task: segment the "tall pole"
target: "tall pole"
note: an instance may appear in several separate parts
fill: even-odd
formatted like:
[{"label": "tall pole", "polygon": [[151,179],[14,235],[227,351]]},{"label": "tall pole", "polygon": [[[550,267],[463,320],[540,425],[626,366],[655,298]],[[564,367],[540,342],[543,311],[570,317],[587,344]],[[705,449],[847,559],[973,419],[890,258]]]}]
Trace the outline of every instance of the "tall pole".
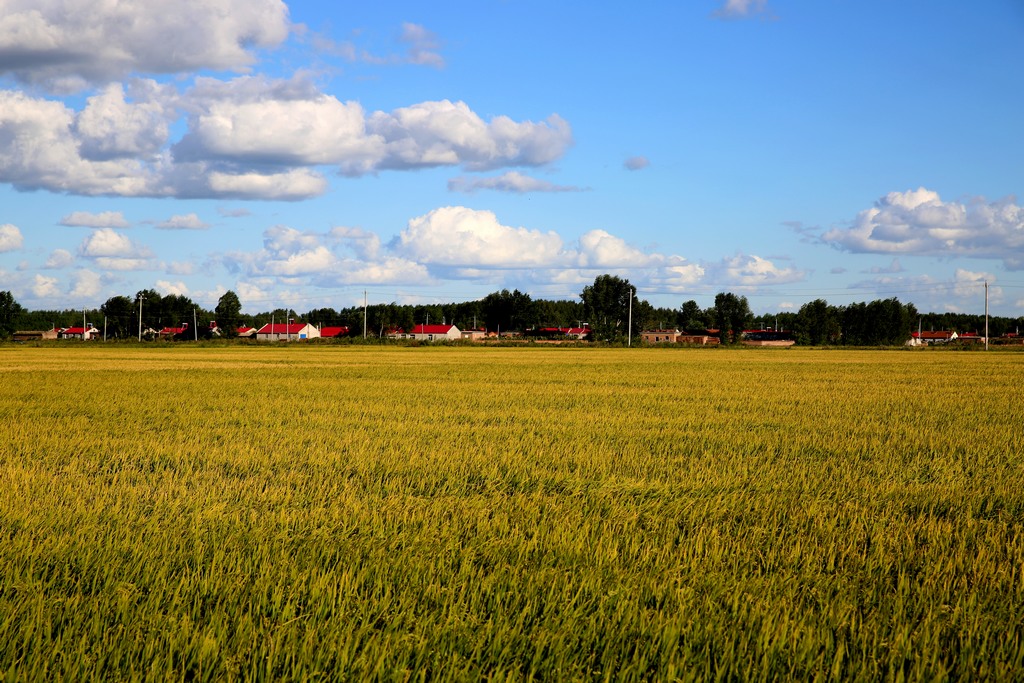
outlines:
[{"label": "tall pole", "polygon": [[142,324],[142,306],[143,298],[140,294],[139,301],[139,322],[138,337],[138,341],[141,342]]},{"label": "tall pole", "polygon": [[86,339],[86,315],[85,308],[83,308],[83,317],[82,338],[84,342]]},{"label": "tall pole", "polygon": [[363,338],[366,339],[367,335],[367,293],[364,289],[364,319]]},{"label": "tall pole", "polygon": [[987,281],[985,281],[985,349],[988,350],[989,346],[989,289]]},{"label": "tall pole", "polygon": [[627,346],[631,348],[632,319],[632,299],[635,295],[635,288],[631,288],[629,302],[628,329],[628,341]]},{"label": "tall pole", "polygon": [[196,315],[196,309],[194,306],[193,313],[193,319],[194,337],[195,341],[198,341],[198,333]]}]

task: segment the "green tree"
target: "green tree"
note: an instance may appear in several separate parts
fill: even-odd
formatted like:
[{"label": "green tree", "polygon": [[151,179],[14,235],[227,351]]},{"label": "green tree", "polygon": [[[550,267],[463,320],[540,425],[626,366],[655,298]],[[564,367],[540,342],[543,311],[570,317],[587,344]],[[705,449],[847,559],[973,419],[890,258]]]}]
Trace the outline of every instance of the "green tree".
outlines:
[{"label": "green tree", "polygon": [[605,341],[622,339],[626,337],[631,307],[635,310],[639,308],[634,286],[626,279],[604,273],[596,278],[593,285],[585,286],[580,296],[585,314],[588,318],[595,339]]},{"label": "green tree", "polygon": [[137,326],[137,318],[132,300],[125,296],[113,296],[100,306],[100,310],[106,320],[107,330],[107,335],[112,338],[123,338],[130,337]]},{"label": "green tree", "polygon": [[0,335],[5,336],[10,336],[15,330],[15,321],[24,311],[23,307],[16,301],[13,295],[10,291],[0,291]]},{"label": "green tree", "polygon": [[715,321],[719,329],[719,337],[722,344],[739,343],[743,331],[753,316],[746,297],[736,295],[730,292],[724,292],[716,295],[714,308],[715,314]]},{"label": "green tree", "polygon": [[695,300],[688,300],[682,304],[677,317],[678,324],[681,329],[688,332],[694,332],[707,329],[708,323],[703,311]]},{"label": "green tree", "polygon": [[481,302],[480,308],[487,330],[523,330],[534,325],[536,320],[536,310],[532,299],[529,294],[521,292],[517,289],[511,292],[506,289],[486,295]]},{"label": "green tree", "polygon": [[215,309],[216,321],[222,337],[233,338],[237,335],[237,330],[241,322],[241,304],[237,294],[231,290],[227,290],[219,299]]},{"label": "green tree", "polygon": [[836,308],[831,306],[823,299],[817,299],[803,305],[798,312],[795,332],[798,342],[803,345],[820,345],[840,343],[841,339],[840,313]]}]

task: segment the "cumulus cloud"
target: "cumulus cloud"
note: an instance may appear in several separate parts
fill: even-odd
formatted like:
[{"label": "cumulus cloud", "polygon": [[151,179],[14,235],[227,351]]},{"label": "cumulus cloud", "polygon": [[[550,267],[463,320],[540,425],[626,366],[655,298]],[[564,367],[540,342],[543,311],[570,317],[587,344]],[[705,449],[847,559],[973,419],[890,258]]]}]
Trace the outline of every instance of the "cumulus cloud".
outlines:
[{"label": "cumulus cloud", "polygon": [[980,197],[964,202],[944,202],[938,194],[922,187],[916,190],[890,193],[878,200],[873,207],[860,212],[850,227],[832,229],[822,234],[822,240],[846,251],[862,253],[891,253],[940,256],[961,255],[983,258],[1002,259],[1007,268],[1024,269],[1024,211],[1012,196],[991,203]]},{"label": "cumulus cloud", "polygon": [[79,255],[93,260],[98,267],[105,270],[135,270],[147,268],[152,266],[152,253],[146,248],[136,244],[123,234],[108,228],[102,228],[97,230],[84,240],[79,249]]},{"label": "cumulus cloud", "polygon": [[647,168],[650,164],[649,160],[643,156],[635,156],[627,158],[624,162],[624,166],[627,170],[634,171],[641,170]]},{"label": "cumulus cloud", "polygon": [[60,102],[32,98],[20,92],[0,91],[0,181],[12,184],[15,188],[25,190],[47,189],[53,191],[89,195],[107,194],[133,196],[152,193],[153,172],[135,159],[90,160],[81,156],[80,143],[74,132],[75,113]]},{"label": "cumulus cloud", "polygon": [[459,177],[449,180],[448,185],[449,191],[471,193],[481,190],[490,190],[519,193],[540,192],[579,192],[581,188],[571,186],[559,185],[523,174],[517,171],[510,171],[498,176],[482,178],[475,178]]},{"label": "cumulus cloud", "polygon": [[92,298],[99,294],[102,288],[102,280],[101,275],[92,271],[83,269],[77,272],[72,279],[71,287],[69,291],[69,295],[79,299],[83,298],[87,299]]},{"label": "cumulus cloud", "polygon": [[156,289],[165,296],[173,295],[180,296],[190,296],[190,291],[187,285],[181,281],[173,282],[165,280],[158,280],[156,283]]},{"label": "cumulus cloud", "polygon": [[66,215],[60,220],[60,225],[72,227],[111,228],[126,228],[130,225],[121,212],[110,211],[97,213],[93,213],[81,211],[77,211]]},{"label": "cumulus cloud", "polygon": [[59,287],[57,278],[44,276],[37,273],[34,277],[33,282],[30,288],[33,294],[36,298],[43,299],[53,298],[61,296],[61,292]]},{"label": "cumulus cloud", "polygon": [[444,266],[460,266],[514,268],[546,266],[557,263],[563,240],[555,233],[503,226],[492,212],[475,210],[464,207],[452,206],[437,209],[411,220],[395,241],[394,247],[398,253],[421,263]]},{"label": "cumulus cloud", "polygon": [[377,258],[381,245],[381,240],[377,234],[356,227],[336,226],[329,233],[331,238],[345,245],[361,258],[365,260],[371,260]]},{"label": "cumulus cloud", "polygon": [[20,81],[67,89],[87,83],[116,81],[133,72],[168,74],[202,69],[242,70],[255,61],[254,49],[273,47],[286,40],[289,31],[288,10],[282,0],[181,0],[155,8],[146,2],[121,2],[99,3],[85,0],[6,0],[0,19],[0,73],[10,74]]},{"label": "cumulus cloud", "polygon": [[18,227],[12,224],[2,224],[0,227],[0,253],[12,251],[19,249],[23,246],[23,237]]},{"label": "cumulus cloud", "polygon": [[807,275],[806,271],[791,267],[780,267],[770,260],[756,255],[749,255],[739,253],[714,264],[707,264],[713,282],[726,286],[745,287],[752,287],[777,284],[783,284],[802,281]]},{"label": "cumulus cloud", "polygon": [[74,257],[69,251],[62,249],[54,249],[44,264],[44,268],[57,270],[69,267],[74,263]]},{"label": "cumulus cloud", "polygon": [[202,230],[208,228],[210,225],[204,222],[194,213],[180,215],[175,215],[165,221],[161,222],[156,225],[157,229],[172,230]]},{"label": "cumulus cloud", "polygon": [[[79,113],[59,101],[31,97],[21,92],[0,90],[0,180],[22,190],[44,189],[59,193],[108,196],[299,200],[323,194],[328,184],[318,167],[332,167],[346,176],[438,166],[458,166],[475,171],[517,166],[540,166],[560,158],[573,142],[570,125],[555,114],[540,123],[497,116],[486,122],[462,102],[425,102],[392,111],[367,114],[357,102],[344,102],[321,92],[302,75],[285,81],[245,76],[226,81],[202,77],[183,93],[151,81],[136,80],[127,93],[120,85],[109,86],[91,98]],[[529,183],[532,190],[567,190],[511,176],[497,182],[505,190]],[[171,141],[171,130],[185,129],[179,140]],[[184,127],[178,119],[183,111],[187,116]]]},{"label": "cumulus cloud", "polygon": [[[506,116],[498,116],[486,123],[464,103],[444,100],[424,103],[398,109],[391,113],[376,112],[367,119],[367,132],[384,140],[384,153],[375,166],[380,169],[404,169],[424,167],[461,165],[470,170],[491,170],[506,166],[540,166],[560,158],[572,143],[572,133],[568,123],[555,113],[539,124],[531,121],[517,122]],[[346,161],[341,164],[344,173],[361,174],[371,170]]]},{"label": "cumulus cloud", "polygon": [[131,102],[126,101],[124,87],[119,83],[110,84],[98,94],[89,98],[85,107],[76,117],[74,129],[80,142],[80,151],[84,158],[98,160],[137,156],[150,157],[157,155],[168,140],[170,123],[176,118],[176,112],[172,104],[176,96],[171,86],[160,86],[153,80],[142,81],[134,81],[135,94],[139,101]]}]

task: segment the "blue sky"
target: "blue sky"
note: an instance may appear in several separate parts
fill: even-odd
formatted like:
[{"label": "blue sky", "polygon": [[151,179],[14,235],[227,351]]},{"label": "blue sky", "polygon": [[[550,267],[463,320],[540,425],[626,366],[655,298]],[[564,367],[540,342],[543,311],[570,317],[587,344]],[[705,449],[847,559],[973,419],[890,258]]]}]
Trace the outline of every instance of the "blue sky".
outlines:
[{"label": "blue sky", "polygon": [[28,308],[81,308],[145,288],[187,295],[210,308],[228,288],[238,292],[246,311],[362,304],[364,290],[372,302],[427,303],[475,299],[501,288],[518,288],[540,298],[572,298],[602,272],[625,276],[655,305],[676,306],[691,298],[707,307],[719,290],[745,294],[756,313],[792,310],[817,297],[838,304],[896,296],[926,311],[982,312],[987,280],[993,314],[1024,315],[1024,209],[1021,204],[1024,5],[1017,0],[959,1],[723,0],[575,5],[513,0],[436,3],[327,3],[266,0],[183,0],[179,3],[0,0],[0,284]]}]

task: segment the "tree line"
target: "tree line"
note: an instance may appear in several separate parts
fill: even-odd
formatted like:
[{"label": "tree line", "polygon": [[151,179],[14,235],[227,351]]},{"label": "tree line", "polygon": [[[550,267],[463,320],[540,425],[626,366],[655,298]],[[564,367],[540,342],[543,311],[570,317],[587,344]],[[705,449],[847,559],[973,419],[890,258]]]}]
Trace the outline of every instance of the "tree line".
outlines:
[{"label": "tree line", "polygon": [[[495,291],[476,301],[415,305],[392,303],[369,305],[364,312],[363,306],[314,308],[303,312],[281,308],[250,314],[242,313],[242,303],[235,291],[224,292],[213,309],[204,308],[186,296],[144,289],[131,296],[112,296],[97,309],[29,311],[21,306],[9,291],[0,291],[0,336],[10,336],[15,330],[37,330],[81,326],[84,320],[101,328],[105,323],[107,339],[134,338],[147,331],[189,324],[188,338],[208,338],[211,320],[216,322],[222,336],[233,337],[240,326],[257,327],[272,321],[300,320],[319,326],[348,326],[351,336],[363,336],[364,323],[368,337],[382,337],[394,329],[408,330],[419,324],[454,324],[461,329],[486,329],[491,331],[541,334],[544,328],[589,327],[594,340],[615,342],[624,340],[629,334],[638,335],[641,330],[671,328],[697,335],[712,330],[723,343],[737,343],[743,330],[756,329],[779,330],[804,345],[844,345],[867,346],[902,344],[919,326],[925,330],[984,331],[984,316],[948,313],[919,313],[912,303],[902,303],[895,298],[835,306],[821,298],[805,304],[796,312],[788,311],[754,316],[746,297],[730,292],[718,292],[711,307],[701,308],[695,300],[684,301],[678,308],[656,307],[638,297],[636,289],[627,279],[605,273],[583,288],[577,300],[538,300],[517,289]],[[992,317],[989,322],[990,336],[994,337],[1018,330],[1024,318]]]}]

